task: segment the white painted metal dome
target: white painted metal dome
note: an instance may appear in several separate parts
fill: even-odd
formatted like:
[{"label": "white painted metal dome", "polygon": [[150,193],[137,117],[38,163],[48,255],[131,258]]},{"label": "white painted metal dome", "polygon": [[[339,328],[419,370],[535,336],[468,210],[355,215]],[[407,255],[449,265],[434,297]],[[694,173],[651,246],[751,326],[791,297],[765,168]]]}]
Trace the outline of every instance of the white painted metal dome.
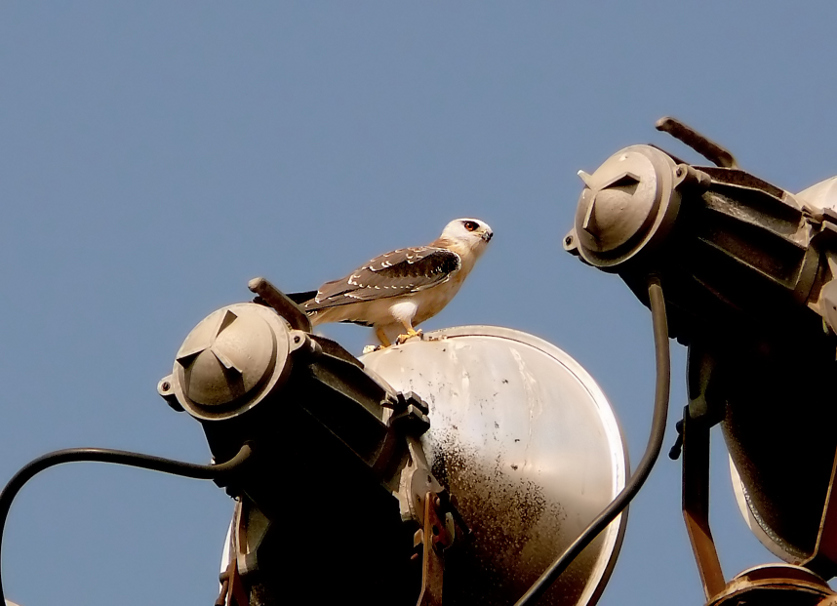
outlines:
[{"label": "white painted metal dome", "polygon": [[[627,471],[627,456],[617,420],[603,393],[585,370],[562,350],[534,336],[510,329],[487,326],[464,326],[440,331],[362,356],[364,364],[396,389],[415,392],[430,405],[431,427],[422,440],[435,476],[448,486],[474,535],[451,552],[445,563],[445,604],[508,604],[514,602],[624,487]],[[592,543],[560,578],[539,604],[592,604],[598,599],[616,560],[625,524],[624,513]]]}]

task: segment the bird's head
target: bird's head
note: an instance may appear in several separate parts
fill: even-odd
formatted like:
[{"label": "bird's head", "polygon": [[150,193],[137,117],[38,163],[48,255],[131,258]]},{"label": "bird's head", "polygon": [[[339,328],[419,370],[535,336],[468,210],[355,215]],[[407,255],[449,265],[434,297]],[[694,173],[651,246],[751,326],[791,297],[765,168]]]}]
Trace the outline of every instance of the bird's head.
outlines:
[{"label": "bird's head", "polygon": [[481,254],[493,236],[493,232],[489,225],[483,221],[473,218],[460,218],[452,221],[446,225],[440,237],[441,241],[449,242],[451,247],[455,249],[460,253],[469,253],[477,255]]}]

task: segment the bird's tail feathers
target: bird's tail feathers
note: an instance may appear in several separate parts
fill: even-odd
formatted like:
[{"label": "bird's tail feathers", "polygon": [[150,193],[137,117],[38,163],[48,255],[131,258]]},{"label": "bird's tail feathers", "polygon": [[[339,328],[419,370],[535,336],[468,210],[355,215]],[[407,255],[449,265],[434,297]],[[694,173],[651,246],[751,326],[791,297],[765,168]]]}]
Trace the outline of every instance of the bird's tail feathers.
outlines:
[{"label": "bird's tail feathers", "polygon": [[313,291],[309,291],[296,293],[288,293],[286,296],[299,305],[302,305],[307,302],[315,298],[318,292],[317,289]]}]

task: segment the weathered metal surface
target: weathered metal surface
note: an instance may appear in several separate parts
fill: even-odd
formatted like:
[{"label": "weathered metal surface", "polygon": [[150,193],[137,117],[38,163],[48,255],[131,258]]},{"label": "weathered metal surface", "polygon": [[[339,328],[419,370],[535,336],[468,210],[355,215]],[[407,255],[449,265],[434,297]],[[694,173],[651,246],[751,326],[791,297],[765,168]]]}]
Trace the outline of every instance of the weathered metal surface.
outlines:
[{"label": "weathered metal surface", "polygon": [[813,207],[822,212],[826,209],[837,210],[837,176],[823,180],[817,183],[796,194],[796,198]]},{"label": "weathered metal surface", "polygon": [[[407,443],[427,426],[419,399],[395,392],[390,386],[365,372],[363,364],[334,342],[291,327],[274,309],[255,303],[238,303],[213,312],[188,335],[178,353],[172,374],[159,381],[158,392],[175,408],[184,410],[201,422],[214,457],[222,460],[248,442],[259,454],[227,490],[267,523],[258,526],[249,512],[234,552],[237,575],[231,575],[228,591],[239,605],[276,604],[288,578],[305,587],[310,603],[335,603],[349,595],[363,596],[364,604],[386,606],[415,606],[420,569],[410,561],[412,529],[403,523],[394,491],[398,490],[402,470],[411,459]],[[423,475],[410,484],[425,493],[429,465]],[[343,545],[346,532],[362,533],[362,539]],[[323,566],[329,566],[329,583],[321,584]],[[336,567],[334,553],[342,554]]]},{"label": "weathered metal surface", "polygon": [[[434,475],[448,487],[473,535],[463,544],[457,544],[445,558],[445,606],[473,604],[484,606],[513,603],[625,485],[626,456],[617,422],[607,400],[588,374],[571,358],[555,346],[519,331],[485,326],[472,326],[438,331],[400,345],[373,352],[361,358],[364,364],[398,390],[419,392],[430,406],[431,427],[422,438]],[[541,604],[594,604],[608,578],[621,541],[625,520],[624,514],[588,547],[545,596]]]},{"label": "weathered metal surface", "polygon": [[658,275],[665,287],[671,335],[690,348],[689,365],[703,367],[705,388],[704,405],[713,412],[712,422],[721,421],[734,467],[740,503],[753,531],[772,551],[790,563],[799,563],[824,550],[816,547],[837,443],[837,410],[828,378],[834,376],[837,345],[837,179],[828,179],[795,195],[736,167],[733,157],[701,135],[670,122],[661,125],[720,165],[691,167],[670,154],[652,146],[630,146],[616,153],[585,179],[573,227],[565,241],[565,249],[601,270],[617,273],[646,305],[644,285],[647,274]]},{"label": "weathered metal surface", "polygon": [[293,333],[281,317],[266,307],[250,303],[240,303],[226,306],[210,314],[191,331],[177,352],[172,375],[164,379],[158,388],[161,395],[167,398],[175,397],[178,405],[200,420],[220,420],[240,415],[254,407],[287,381],[292,368],[291,355],[298,346],[301,333]]},{"label": "weathered metal surface", "polygon": [[679,210],[680,198],[679,187],[687,175],[667,154],[645,145],[634,145],[621,150],[609,158],[591,175],[579,173],[585,185],[578,203],[573,230],[565,241],[565,248],[577,252],[587,263],[608,271],[630,261],[638,254],[654,248],[668,233]]},{"label": "weathered metal surface", "polygon": [[444,550],[452,544],[453,538],[441,516],[446,516],[441,507],[441,502],[436,494],[428,492],[424,497],[424,525],[420,532],[422,548],[422,587],[417,606],[443,606],[444,571]]},{"label": "weathered metal surface", "polygon": [[695,557],[705,594],[708,599],[720,592],[725,587],[725,581],[709,525],[709,451],[710,441],[709,424],[702,419],[691,419],[687,408],[682,427],[682,505],[685,523]]},{"label": "weathered metal surface", "polygon": [[812,572],[797,566],[785,564],[775,564],[755,567],[743,572],[733,579],[721,592],[708,602],[706,606],[742,606],[746,605],[759,606],[816,606],[825,603],[833,602],[835,595],[824,581]]}]

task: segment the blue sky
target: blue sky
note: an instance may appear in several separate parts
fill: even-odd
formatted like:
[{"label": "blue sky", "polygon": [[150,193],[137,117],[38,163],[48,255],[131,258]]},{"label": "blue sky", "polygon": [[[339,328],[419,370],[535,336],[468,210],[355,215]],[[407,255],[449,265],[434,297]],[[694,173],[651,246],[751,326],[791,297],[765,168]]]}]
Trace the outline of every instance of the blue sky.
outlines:
[{"label": "blue sky", "polygon": [[[734,2],[643,2],[280,3],[89,2],[5,3],[0,8],[0,352],[0,481],[43,452],[71,446],[111,446],[204,463],[209,453],[199,423],[171,411],[154,391],[186,333],[214,308],[248,298],[247,280],[262,274],[286,291],[311,289],[386,249],[431,241],[451,218],[474,215],[490,222],[496,234],[490,249],[453,303],[425,328],[475,324],[510,326],[543,337],[573,355],[599,382],[619,415],[634,462],[639,459],[647,438],[654,381],[650,315],[618,279],[584,266],[560,249],[582,187],[575,171],[591,171],[622,146],[651,141],[697,163],[695,155],[652,129],[656,118],[673,114],[731,149],[744,169],[793,192],[837,173],[833,27],[837,11],[834,3]],[[219,554],[232,503],[215,485],[91,463],[52,470],[26,486],[12,512],[2,555],[7,596],[25,606],[152,603],[208,604],[214,597]],[[601,605],[704,602],[679,509],[679,465],[663,458],[633,506],[622,553]],[[726,576],[774,558],[748,532],[732,500],[720,434],[713,453],[712,522]],[[684,403],[685,350],[673,345],[673,417]],[[372,338],[366,328],[340,326],[325,331],[356,353]]]}]

